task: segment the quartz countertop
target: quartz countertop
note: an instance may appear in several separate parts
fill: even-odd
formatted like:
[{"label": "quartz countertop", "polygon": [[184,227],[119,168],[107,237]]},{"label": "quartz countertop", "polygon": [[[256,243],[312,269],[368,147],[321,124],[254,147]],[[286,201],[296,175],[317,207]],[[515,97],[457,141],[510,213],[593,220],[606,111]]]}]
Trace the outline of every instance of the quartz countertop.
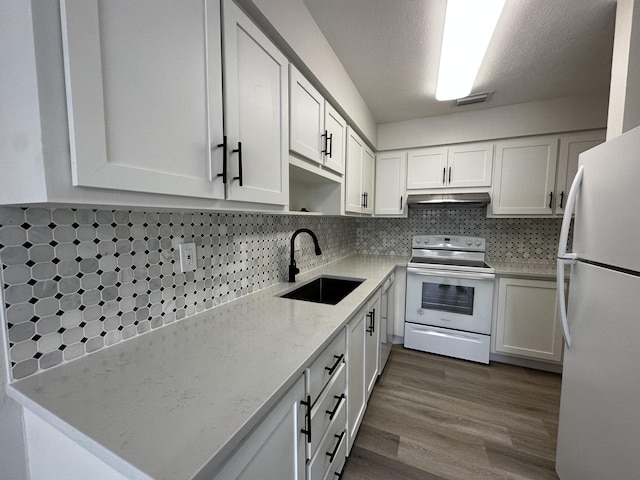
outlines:
[{"label": "quartz countertop", "polygon": [[281,283],[196,315],[11,384],[7,388],[9,395],[129,479],[180,480],[210,478],[234,448],[300,377],[304,370],[376,290],[395,266],[407,264],[407,257],[365,255],[348,257],[298,276],[299,283],[321,274],[337,275],[366,280],[337,305],[325,305],[281,298],[275,295],[293,287],[288,283]]},{"label": "quartz countertop", "polygon": [[531,277],[550,279],[556,279],[556,261],[527,261],[521,260],[519,261],[500,262],[488,261],[487,262],[490,266],[494,268],[497,276],[508,276]]}]

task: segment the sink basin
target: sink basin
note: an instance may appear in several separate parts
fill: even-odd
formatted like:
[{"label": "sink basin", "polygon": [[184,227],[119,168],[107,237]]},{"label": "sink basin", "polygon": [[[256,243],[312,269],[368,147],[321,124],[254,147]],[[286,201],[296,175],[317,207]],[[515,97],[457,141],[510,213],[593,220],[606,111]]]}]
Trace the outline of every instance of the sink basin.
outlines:
[{"label": "sink basin", "polygon": [[279,296],[285,298],[332,305],[336,305],[362,283],[365,281],[361,279],[354,279],[338,277],[321,276],[286,293]]}]

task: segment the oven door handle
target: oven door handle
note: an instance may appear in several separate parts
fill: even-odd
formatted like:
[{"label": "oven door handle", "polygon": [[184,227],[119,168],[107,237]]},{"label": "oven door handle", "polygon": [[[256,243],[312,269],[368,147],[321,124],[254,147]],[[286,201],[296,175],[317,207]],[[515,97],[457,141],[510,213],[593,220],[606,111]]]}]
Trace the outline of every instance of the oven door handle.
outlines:
[{"label": "oven door handle", "polygon": [[407,267],[407,274],[413,274],[423,276],[435,276],[442,277],[461,278],[475,280],[495,280],[495,273],[472,272],[462,272],[447,270],[442,270],[427,268]]}]

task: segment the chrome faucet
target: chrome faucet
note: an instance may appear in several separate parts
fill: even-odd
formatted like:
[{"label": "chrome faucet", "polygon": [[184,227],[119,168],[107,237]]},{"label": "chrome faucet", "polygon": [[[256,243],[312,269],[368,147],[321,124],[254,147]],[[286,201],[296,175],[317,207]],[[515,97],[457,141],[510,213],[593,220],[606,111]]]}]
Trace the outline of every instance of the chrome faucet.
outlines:
[{"label": "chrome faucet", "polygon": [[301,233],[307,233],[311,236],[314,243],[316,255],[321,255],[321,250],[316,236],[311,230],[304,228],[295,231],[291,237],[290,246],[290,254],[289,277],[288,282],[295,282],[295,275],[301,272],[297,267],[294,256],[294,252],[295,246],[294,242],[297,235]]}]

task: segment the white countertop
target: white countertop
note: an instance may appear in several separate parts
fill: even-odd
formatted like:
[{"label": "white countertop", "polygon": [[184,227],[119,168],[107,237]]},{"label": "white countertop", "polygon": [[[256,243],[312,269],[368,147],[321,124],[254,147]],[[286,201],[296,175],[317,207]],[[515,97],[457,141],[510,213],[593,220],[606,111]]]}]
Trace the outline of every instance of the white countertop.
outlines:
[{"label": "white countertop", "polygon": [[304,369],[366,301],[396,265],[406,264],[408,258],[388,256],[352,256],[298,276],[299,282],[323,274],[339,275],[367,280],[336,306],[326,305],[274,297],[279,292],[291,288],[292,284],[282,283],[76,360],[9,385],[7,389],[11,396],[130,479],[187,480],[214,473],[227,456],[298,378]]},{"label": "white countertop", "polygon": [[487,263],[494,268],[497,276],[507,276],[534,277],[548,279],[556,279],[556,262],[542,261],[529,261],[519,260],[521,261],[503,262],[498,262],[488,261]]}]

